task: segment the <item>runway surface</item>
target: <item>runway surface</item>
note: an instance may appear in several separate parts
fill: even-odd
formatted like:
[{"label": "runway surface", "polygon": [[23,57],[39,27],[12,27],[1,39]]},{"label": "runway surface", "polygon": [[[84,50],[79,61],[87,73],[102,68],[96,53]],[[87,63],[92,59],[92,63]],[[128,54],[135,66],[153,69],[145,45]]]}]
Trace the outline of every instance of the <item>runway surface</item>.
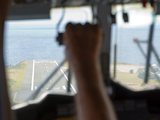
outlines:
[{"label": "runway surface", "polygon": [[[51,73],[56,67],[60,65],[61,60],[29,60],[28,63],[27,69],[25,74],[21,89],[20,91],[11,92],[11,100],[20,102],[24,102],[40,85]],[[67,91],[67,87],[68,75],[67,70],[68,68],[64,66],[62,66],[57,72],[41,90],[40,94],[44,93],[44,92],[49,90],[49,89],[55,92],[56,93],[66,93]],[[75,93],[77,92],[75,80],[72,76],[71,91],[71,92]],[[50,89],[51,85],[52,85],[55,84],[53,88]],[[58,80],[56,79],[60,79],[57,83],[56,81]],[[56,82],[56,85],[55,83]]]}]

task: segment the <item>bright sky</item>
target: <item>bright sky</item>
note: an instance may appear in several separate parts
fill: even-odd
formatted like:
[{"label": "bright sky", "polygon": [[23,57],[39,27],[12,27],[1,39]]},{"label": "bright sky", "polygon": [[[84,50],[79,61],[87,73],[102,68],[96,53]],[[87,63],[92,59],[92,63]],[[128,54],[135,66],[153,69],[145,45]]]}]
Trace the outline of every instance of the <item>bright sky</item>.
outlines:
[{"label": "bright sky", "polygon": [[[65,11],[65,16],[61,24],[62,25],[63,25],[70,21],[75,23],[79,22],[83,23],[87,22],[91,22],[92,19],[91,10],[89,7],[80,7],[82,8],[78,7],[80,8],[69,8],[65,9],[66,13]],[[32,25],[56,25],[60,19],[62,14],[62,9],[53,9],[52,8],[50,16],[51,14],[51,19],[33,20],[24,20],[12,21],[8,21],[6,22],[10,25],[27,25],[25,26]]]},{"label": "bright sky", "polygon": [[150,12],[140,11],[136,11],[137,10],[133,11],[129,11],[129,21],[128,23],[124,23],[123,18],[122,20],[122,15],[120,12],[117,17],[118,17],[118,21],[117,22],[119,27],[131,28],[140,27],[147,26],[152,23],[152,17]]},{"label": "bright sky", "polygon": [[149,7],[148,7],[145,9],[144,10],[141,4],[137,4],[135,5],[128,5],[127,7],[127,4],[124,8],[124,11],[128,11],[127,12],[129,16],[129,21],[128,23],[124,23],[123,19],[122,18],[122,6],[117,6],[116,10],[117,14],[117,18],[118,18],[117,22],[119,27],[131,28],[140,27],[147,26],[151,24],[153,19],[152,16],[152,9]]},{"label": "bright sky", "polygon": [[[116,7],[117,17],[117,23],[118,27],[131,28],[147,26],[151,24],[152,20],[152,16],[150,8],[144,9],[142,9],[141,4],[136,5],[124,6],[125,10],[128,12],[129,16],[129,23],[124,23],[122,17],[122,7],[120,6]],[[92,17],[91,10],[89,7],[76,7],[74,8],[68,8],[66,9],[66,13],[64,18],[61,24],[61,25],[65,25],[66,23],[71,21],[72,22],[78,23],[79,22],[81,23],[90,22],[92,21]],[[51,12],[51,19],[39,20],[30,20],[12,21],[7,21],[8,25],[27,25],[46,25],[53,26],[57,24],[61,17],[62,13],[62,9],[52,9]],[[157,18],[158,22],[160,22],[160,17]]]}]

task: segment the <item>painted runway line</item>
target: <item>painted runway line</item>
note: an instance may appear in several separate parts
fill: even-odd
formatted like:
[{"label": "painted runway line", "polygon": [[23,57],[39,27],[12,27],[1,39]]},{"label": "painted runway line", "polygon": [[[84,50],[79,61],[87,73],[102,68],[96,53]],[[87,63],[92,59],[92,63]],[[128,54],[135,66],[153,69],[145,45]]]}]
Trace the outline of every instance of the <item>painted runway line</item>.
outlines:
[{"label": "painted runway line", "polygon": [[14,96],[13,101],[15,101],[17,93],[17,91]]},{"label": "painted runway line", "polygon": [[[60,70],[68,82],[68,79],[66,75],[64,73],[62,69],[60,69]],[[75,93],[77,93],[75,89],[72,84],[71,85],[70,83],[71,87]],[[54,62],[55,62],[57,66],[59,66],[57,62],[54,60]]]},{"label": "painted runway line", "polygon": [[33,64],[32,73],[32,78],[31,87],[32,92],[34,88],[34,70],[35,64],[35,60],[33,60]]}]

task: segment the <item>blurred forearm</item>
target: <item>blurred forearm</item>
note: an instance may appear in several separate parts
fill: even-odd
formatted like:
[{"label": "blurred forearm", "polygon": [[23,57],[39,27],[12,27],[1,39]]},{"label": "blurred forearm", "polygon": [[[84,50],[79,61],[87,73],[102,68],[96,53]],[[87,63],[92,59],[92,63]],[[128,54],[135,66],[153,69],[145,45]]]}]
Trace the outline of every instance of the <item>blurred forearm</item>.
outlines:
[{"label": "blurred forearm", "polygon": [[105,91],[101,73],[100,66],[98,60],[98,58],[102,41],[102,30],[100,25],[96,24],[97,25],[92,25],[88,23],[84,25],[78,24],[75,25],[71,23],[68,23],[66,27],[66,31],[64,35],[64,44],[66,45],[66,49],[65,51],[68,62],[69,61],[71,68],[75,73],[76,79],[77,80],[78,92],[76,99],[77,107],[78,119],[81,120],[115,120],[116,118],[113,108],[109,99]]},{"label": "blurred forearm", "polygon": [[78,114],[78,118],[80,118],[80,120],[114,120],[116,119],[115,114],[112,107],[111,103],[107,95],[106,95],[103,83],[100,67],[98,63],[98,60],[92,60],[94,59],[79,63],[78,65],[74,65],[75,67],[73,68],[75,73],[78,87],[78,92],[76,101],[77,101]]}]

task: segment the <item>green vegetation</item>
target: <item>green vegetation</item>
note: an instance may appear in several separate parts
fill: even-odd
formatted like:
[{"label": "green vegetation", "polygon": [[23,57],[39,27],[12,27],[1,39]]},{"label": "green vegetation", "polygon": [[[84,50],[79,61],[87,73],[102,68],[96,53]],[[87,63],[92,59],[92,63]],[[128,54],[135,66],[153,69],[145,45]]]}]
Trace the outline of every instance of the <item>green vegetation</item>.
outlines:
[{"label": "green vegetation", "polygon": [[13,106],[21,103],[22,102],[14,101],[10,101],[11,105]]},{"label": "green vegetation", "polygon": [[69,63],[67,62],[65,62],[64,65],[65,67],[69,67]]},{"label": "green vegetation", "polygon": [[18,64],[14,66],[6,67],[9,69],[25,69],[26,65],[26,62],[28,63],[28,61],[23,61],[24,62],[21,62]]},{"label": "green vegetation", "polygon": [[141,72],[139,72],[138,77],[138,78],[143,79],[144,79],[145,75],[145,72],[143,71]]},{"label": "green vegetation", "polygon": [[18,64],[14,66],[12,66],[6,67],[6,72],[8,85],[11,91],[17,91],[21,90],[21,87],[24,77],[28,63],[28,61],[24,61],[22,62],[21,62]]},{"label": "green vegetation", "polygon": [[142,82],[141,87],[144,87],[145,85],[145,83],[143,83]]},{"label": "green vegetation", "polygon": [[[150,67],[149,72],[149,76],[148,78],[149,80],[147,84],[142,84],[144,83],[145,71],[145,66],[141,65],[136,65],[128,63],[117,62],[116,71],[116,79],[115,77],[114,81],[118,82],[123,85],[127,87],[132,88],[136,90],[140,89],[144,87],[148,87],[149,88],[153,85],[159,85],[160,83],[160,73],[158,72],[160,68],[154,67]],[[111,69],[110,73],[113,78],[114,69],[113,62],[111,62],[110,71]]]},{"label": "green vegetation", "polygon": [[[143,71],[141,72],[139,72],[138,77],[138,78],[143,79],[145,78],[145,72]],[[156,77],[154,76],[155,75],[150,73],[148,79],[156,79]]]},{"label": "green vegetation", "polygon": [[[123,65],[135,65],[130,63],[117,62],[116,63],[116,64]],[[111,64],[114,64],[114,62],[111,62]]]},{"label": "green vegetation", "polygon": [[133,69],[132,69],[129,71],[131,75],[132,73],[133,75]]},{"label": "green vegetation", "polygon": [[[116,80],[114,81],[118,82],[122,83],[122,84],[134,89],[140,88],[145,86],[142,84],[144,81],[143,79],[139,78],[138,77],[139,73],[135,73],[131,74],[128,72],[117,72],[116,75]],[[159,85],[159,83],[156,79],[152,79],[151,81],[150,79],[147,85]]]}]

